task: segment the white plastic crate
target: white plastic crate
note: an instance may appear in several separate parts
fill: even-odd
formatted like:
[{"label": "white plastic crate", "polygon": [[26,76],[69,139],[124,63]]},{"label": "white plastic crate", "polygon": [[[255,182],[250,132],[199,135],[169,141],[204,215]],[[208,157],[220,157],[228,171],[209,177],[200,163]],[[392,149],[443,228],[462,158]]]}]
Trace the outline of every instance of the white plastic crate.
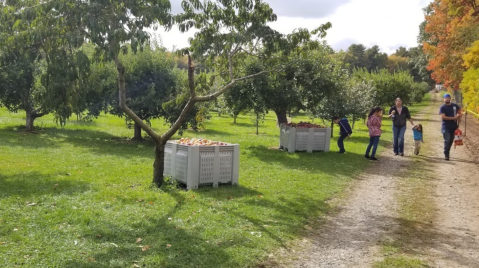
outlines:
[{"label": "white plastic crate", "polygon": [[309,152],[318,151],[322,151],[329,152],[330,148],[331,128],[300,128],[290,127],[283,124],[280,127],[280,149],[286,150],[290,153],[293,153],[297,151],[305,151]]},{"label": "white plastic crate", "polygon": [[234,144],[211,146],[190,146],[178,144],[171,142],[167,142],[165,149],[164,176],[170,176],[174,179],[187,185],[187,189],[196,189],[201,185],[212,184],[215,188],[220,183],[225,183],[238,184],[239,172],[239,144]]}]

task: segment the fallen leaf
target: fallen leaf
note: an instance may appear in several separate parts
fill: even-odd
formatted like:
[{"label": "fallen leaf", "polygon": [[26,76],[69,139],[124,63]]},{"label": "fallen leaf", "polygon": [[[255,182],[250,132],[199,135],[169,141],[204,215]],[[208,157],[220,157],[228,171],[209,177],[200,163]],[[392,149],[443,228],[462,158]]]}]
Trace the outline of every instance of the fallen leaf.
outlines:
[{"label": "fallen leaf", "polygon": [[153,201],[149,201],[149,204],[152,205],[155,203]]},{"label": "fallen leaf", "polygon": [[57,188],[59,184],[57,184],[59,183],[55,184],[53,188],[56,189]]},{"label": "fallen leaf", "polygon": [[6,244],[6,242],[0,242],[0,245]]},{"label": "fallen leaf", "polygon": [[19,229],[18,228],[14,228],[13,231],[18,231]]},{"label": "fallen leaf", "polygon": [[136,264],[132,265],[137,268],[140,267],[140,266]]},{"label": "fallen leaf", "polygon": [[109,243],[112,245],[118,248],[118,245],[114,243]]},{"label": "fallen leaf", "polygon": [[144,202],[144,199],[138,199],[137,202]]},{"label": "fallen leaf", "polygon": [[96,260],[94,258],[90,257],[86,259],[90,262],[96,262]]},{"label": "fallen leaf", "polygon": [[232,200],[233,198],[234,197],[230,196],[229,195],[228,200]]},{"label": "fallen leaf", "polygon": [[98,238],[102,238],[102,235],[101,234],[97,234],[96,237]]},{"label": "fallen leaf", "polygon": [[167,244],[166,247],[169,248],[171,247],[171,244]]},{"label": "fallen leaf", "polygon": [[258,198],[263,198],[263,196],[262,195],[258,195]]},{"label": "fallen leaf", "polygon": [[172,219],[173,218],[169,217],[168,220],[171,221]]},{"label": "fallen leaf", "polygon": [[142,238],[137,238],[136,241],[136,243],[139,243],[143,241]]},{"label": "fallen leaf", "polygon": [[196,196],[192,195],[191,198],[194,199],[195,197]]},{"label": "fallen leaf", "polygon": [[77,245],[78,243],[78,241],[76,240],[74,240],[74,245]]},{"label": "fallen leaf", "polygon": [[146,246],[141,247],[141,250],[144,252],[150,249],[152,247],[150,245],[146,245]]},{"label": "fallen leaf", "polygon": [[71,173],[66,173],[67,176],[71,176]]},{"label": "fallen leaf", "polygon": [[33,206],[37,205],[37,203],[28,203],[27,206]]},{"label": "fallen leaf", "polygon": [[24,255],[23,258],[27,259],[31,256],[28,255]]}]

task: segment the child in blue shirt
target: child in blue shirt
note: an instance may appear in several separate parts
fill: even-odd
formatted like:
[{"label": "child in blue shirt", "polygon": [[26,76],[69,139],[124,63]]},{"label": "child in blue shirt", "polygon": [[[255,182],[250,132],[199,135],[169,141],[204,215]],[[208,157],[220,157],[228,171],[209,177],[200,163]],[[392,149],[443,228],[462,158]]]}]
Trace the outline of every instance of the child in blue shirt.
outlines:
[{"label": "child in blue shirt", "polygon": [[414,143],[415,141],[414,148],[414,153],[415,155],[419,155],[421,144],[422,143],[424,143],[423,138],[423,128],[421,124],[419,124],[413,127],[413,129]]}]

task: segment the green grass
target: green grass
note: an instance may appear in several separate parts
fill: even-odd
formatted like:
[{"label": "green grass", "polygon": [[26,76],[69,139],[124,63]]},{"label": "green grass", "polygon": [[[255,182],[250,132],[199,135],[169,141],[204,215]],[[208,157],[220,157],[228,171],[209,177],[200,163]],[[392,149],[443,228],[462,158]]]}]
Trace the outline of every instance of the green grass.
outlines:
[{"label": "green grass", "polygon": [[386,259],[378,263],[374,264],[373,268],[427,268],[429,267],[420,260],[416,259],[412,259],[405,257],[387,257]]},{"label": "green grass", "polygon": [[[206,130],[197,133],[187,130],[185,137],[201,137],[240,144],[240,186],[203,187],[194,191],[184,191],[167,185],[158,190],[151,187],[153,155],[152,141],[132,142],[126,138],[132,136],[132,130],[127,129],[123,120],[106,114],[92,122],[70,121],[64,128],[56,127],[51,116],[37,119],[37,134],[26,134],[22,129],[24,115],[0,110],[0,263],[5,267],[246,267],[257,264],[278,247],[286,246],[293,240],[303,235],[303,226],[310,220],[331,210],[328,200],[342,192],[351,181],[371,164],[362,158],[368,139],[366,126],[357,122],[353,138],[346,141],[347,155],[336,154],[336,138],[331,141],[332,153],[302,153],[290,154],[277,150],[279,137],[273,114],[268,115],[258,137],[249,117],[239,117],[235,126],[231,117],[214,117],[206,123]],[[380,152],[391,139],[390,120],[385,120]],[[160,131],[166,129],[161,121],[153,121],[153,127]],[[293,121],[308,120],[294,117]]]}]

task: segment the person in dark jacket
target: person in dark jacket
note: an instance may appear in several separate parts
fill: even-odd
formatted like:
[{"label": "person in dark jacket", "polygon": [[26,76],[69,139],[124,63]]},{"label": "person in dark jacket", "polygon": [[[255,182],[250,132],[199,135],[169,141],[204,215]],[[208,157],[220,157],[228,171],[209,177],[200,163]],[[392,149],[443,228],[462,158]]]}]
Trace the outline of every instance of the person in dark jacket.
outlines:
[{"label": "person in dark jacket", "polygon": [[339,153],[344,153],[346,152],[344,146],[344,139],[348,137],[350,137],[353,132],[347,118],[340,119],[340,117],[336,116],[332,118],[334,123],[339,125],[340,129],[340,137],[339,137],[337,142],[339,149]]},{"label": "person in dark jacket", "polygon": [[412,119],[409,111],[407,107],[402,105],[402,101],[400,97],[395,100],[395,105],[390,108],[389,112],[389,116],[393,121],[393,146],[394,154],[404,156],[404,137],[406,129],[408,119],[414,127],[414,123]]}]

